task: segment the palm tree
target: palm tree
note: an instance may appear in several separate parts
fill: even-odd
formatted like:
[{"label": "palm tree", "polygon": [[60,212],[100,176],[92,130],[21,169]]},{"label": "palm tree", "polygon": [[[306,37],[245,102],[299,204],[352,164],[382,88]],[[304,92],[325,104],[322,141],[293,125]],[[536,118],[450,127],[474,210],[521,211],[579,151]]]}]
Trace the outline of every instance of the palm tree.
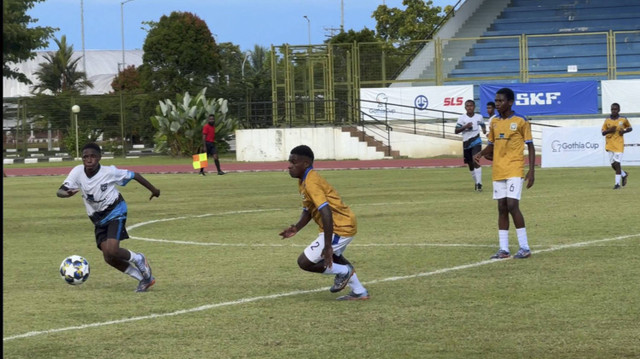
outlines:
[{"label": "palm tree", "polygon": [[54,39],[59,48],[55,53],[51,52],[47,53],[44,57],[47,62],[39,63],[39,70],[34,73],[38,79],[39,83],[33,87],[32,93],[40,94],[49,91],[55,95],[65,92],[80,92],[88,88],[93,88],[93,83],[88,80],[85,72],[77,70],[78,63],[82,58],[81,56],[72,61],[73,51],[73,46],[67,46],[65,34],[59,39]]}]

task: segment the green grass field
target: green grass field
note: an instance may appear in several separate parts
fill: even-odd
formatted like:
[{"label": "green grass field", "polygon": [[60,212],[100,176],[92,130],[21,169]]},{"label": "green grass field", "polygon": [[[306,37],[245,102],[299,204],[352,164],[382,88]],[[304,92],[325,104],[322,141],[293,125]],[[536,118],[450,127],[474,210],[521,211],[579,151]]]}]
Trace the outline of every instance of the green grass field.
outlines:
[{"label": "green grass field", "polygon": [[[631,167],[629,184],[621,191],[612,191],[613,174],[610,168],[570,169],[537,169],[535,186],[523,193],[522,207],[534,256],[526,260],[488,261],[497,248],[497,208],[491,197],[490,168],[484,168],[485,193],[475,193],[466,168],[445,169],[354,170],[322,171],[358,216],[359,233],[345,253],[372,296],[370,301],[338,302],[329,290],[333,277],[303,272],[296,266],[297,255],[316,237],[317,227],[312,223],[290,240],[281,240],[277,233],[298,219],[301,204],[295,180],[283,172],[233,173],[225,176],[169,175],[145,175],[162,193],[151,201],[147,190],[134,181],[120,190],[128,201],[130,236],[121,246],[147,254],[158,282],[148,293],[133,293],[138,282],[108,266],[95,246],[92,227],[79,196],[61,200],[54,194],[65,177],[11,177],[3,179],[3,354],[4,358],[343,358],[640,358],[640,260],[640,174]],[[57,271],[61,261],[70,254],[84,255],[91,264],[91,278],[79,287],[65,284]],[[518,249],[513,224],[509,235],[512,253]]]}]

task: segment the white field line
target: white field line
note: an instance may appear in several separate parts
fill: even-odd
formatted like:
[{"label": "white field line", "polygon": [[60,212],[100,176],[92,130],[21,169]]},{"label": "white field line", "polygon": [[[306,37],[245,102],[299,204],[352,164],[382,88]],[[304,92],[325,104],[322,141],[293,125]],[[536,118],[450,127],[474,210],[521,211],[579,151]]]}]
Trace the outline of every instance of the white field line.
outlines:
[{"label": "white field line", "polygon": [[[209,246],[249,247],[306,247],[306,244],[262,244],[232,243],[204,242],[186,241],[163,239],[141,237],[130,235],[130,238],[133,239],[151,242],[168,243],[188,245]],[[128,231],[147,225],[156,223],[195,218],[199,218],[211,216],[220,216],[240,214],[279,211],[286,210],[281,208],[274,208],[270,209],[262,209],[248,210],[230,211],[214,214],[210,213],[190,216],[184,216],[162,219],[147,221],[128,226]],[[419,243],[415,244],[409,243],[398,243],[362,244],[352,243],[350,247],[407,247],[411,246],[420,247],[494,247],[494,245],[490,245],[455,243],[450,244],[444,243]],[[392,203],[377,203],[367,204],[367,206],[407,205],[405,204],[425,203],[423,202],[396,202]]]},{"label": "white field line", "polygon": [[[307,244],[297,244],[293,243],[283,244],[247,243],[230,243],[208,242],[203,242],[185,241],[162,239],[139,237],[131,235],[130,238],[143,241],[163,243],[169,243],[187,245],[210,246],[244,247],[307,247]],[[495,245],[481,244],[448,243],[360,243],[362,244],[352,243],[348,247],[485,247],[496,247]]]},{"label": "white field line", "polygon": [[[307,290],[301,290],[269,295],[238,299],[238,300],[212,304],[165,313],[153,314],[102,322],[93,323],[76,326],[39,331],[34,331],[2,338],[3,342],[42,335],[111,325],[144,320],[168,317],[197,312],[223,307],[248,303],[265,300],[276,299],[292,296],[326,291],[329,287],[325,287]],[[403,280],[430,276],[497,263],[510,259],[502,260],[488,260],[426,272],[411,275],[390,277],[369,281],[362,284],[366,285]],[[636,237],[640,237],[640,233],[629,235],[590,241],[561,245],[546,249],[531,252],[536,254],[555,251],[569,248],[573,248],[600,244],[606,242],[616,241]]]}]

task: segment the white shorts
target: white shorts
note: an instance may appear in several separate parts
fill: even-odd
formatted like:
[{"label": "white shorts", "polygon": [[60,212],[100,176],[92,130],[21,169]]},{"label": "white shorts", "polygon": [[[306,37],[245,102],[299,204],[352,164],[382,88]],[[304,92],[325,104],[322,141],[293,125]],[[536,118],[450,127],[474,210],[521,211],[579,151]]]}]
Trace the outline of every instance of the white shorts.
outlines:
[{"label": "white shorts", "polygon": [[[318,263],[323,260],[322,253],[324,246],[325,239],[324,238],[324,233],[320,232],[316,240],[312,242],[309,246],[305,248],[304,253],[307,258],[313,263]],[[355,237],[343,237],[338,235],[334,233],[332,244],[333,251],[334,255],[339,256],[343,253],[347,246],[353,239]]]},{"label": "white shorts", "polygon": [[493,181],[493,199],[511,198],[515,199],[520,200],[524,179],[520,177],[513,177],[505,180]]},{"label": "white shorts", "polygon": [[615,162],[621,163],[622,161],[623,153],[619,152],[615,152],[607,151],[607,152],[609,155],[609,159],[611,164],[613,164]]}]

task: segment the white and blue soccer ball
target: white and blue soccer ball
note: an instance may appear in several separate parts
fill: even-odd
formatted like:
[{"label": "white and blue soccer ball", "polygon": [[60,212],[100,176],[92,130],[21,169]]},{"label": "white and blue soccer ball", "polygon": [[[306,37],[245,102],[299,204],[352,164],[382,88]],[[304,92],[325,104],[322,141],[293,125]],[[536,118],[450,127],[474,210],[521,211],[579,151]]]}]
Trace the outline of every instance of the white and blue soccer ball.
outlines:
[{"label": "white and blue soccer ball", "polygon": [[89,263],[84,257],[77,255],[71,255],[63,260],[60,266],[60,274],[67,283],[71,285],[78,285],[83,283],[88,280],[90,272],[90,268]]}]

